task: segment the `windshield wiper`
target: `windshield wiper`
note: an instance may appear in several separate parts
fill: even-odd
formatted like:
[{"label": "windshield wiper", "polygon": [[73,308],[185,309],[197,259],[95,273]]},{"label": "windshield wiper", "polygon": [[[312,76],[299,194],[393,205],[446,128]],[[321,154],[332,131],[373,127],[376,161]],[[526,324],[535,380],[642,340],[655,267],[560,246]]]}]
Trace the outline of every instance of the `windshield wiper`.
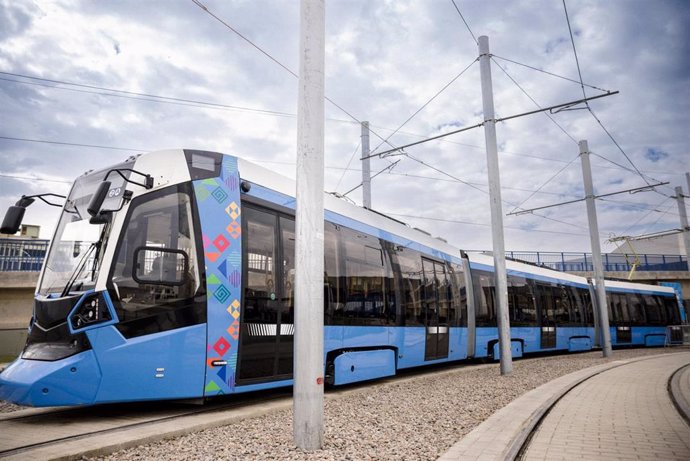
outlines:
[{"label": "windshield wiper", "polygon": [[66,296],[70,291],[78,276],[81,272],[87,261],[88,257],[97,246],[101,246],[99,242],[92,242],[91,244],[80,260],[75,270],[70,277],[64,289],[61,294],[61,298],[62,297]]},{"label": "windshield wiper", "polygon": [[103,226],[100,234],[98,242],[93,242],[96,246],[96,250],[92,267],[92,281],[95,281],[94,276],[96,272],[101,254],[101,250],[103,249],[103,242],[105,242],[105,238],[106,232],[109,228],[110,221]]}]

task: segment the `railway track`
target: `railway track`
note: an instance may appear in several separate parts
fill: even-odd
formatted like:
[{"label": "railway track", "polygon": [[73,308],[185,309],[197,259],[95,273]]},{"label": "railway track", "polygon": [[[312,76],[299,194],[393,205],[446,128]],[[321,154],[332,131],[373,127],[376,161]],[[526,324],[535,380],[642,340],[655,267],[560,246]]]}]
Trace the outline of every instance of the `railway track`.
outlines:
[{"label": "railway track", "polygon": [[[247,394],[236,394],[210,400],[202,406],[197,403],[175,401],[145,402],[78,407],[59,407],[21,410],[0,414],[0,460],[48,459],[55,460],[70,460],[88,456],[104,455],[128,447],[182,435],[191,432],[227,424],[275,411],[292,408],[292,388],[283,388]],[[330,399],[365,391],[375,386],[383,386],[423,376],[451,373],[463,368],[474,369],[484,366],[498,366],[494,364],[480,365],[465,362],[454,362],[419,368],[400,370],[398,375],[372,382],[357,383],[327,390],[325,398]]]},{"label": "railway track", "polygon": [[[3,460],[52,459],[66,460],[108,454],[124,448],[178,436],[208,428],[224,425],[276,411],[292,408],[291,387],[258,393],[233,395],[211,401],[202,406],[176,401],[120,404],[83,407],[32,409],[0,414],[0,456]],[[396,376],[369,383],[359,383],[327,391],[326,398],[331,399],[365,391],[374,387],[400,383],[408,380],[456,372],[462,369],[473,370],[483,367],[496,367],[498,364],[472,365],[461,362],[430,368],[406,370]],[[528,445],[530,435],[539,427],[535,423],[524,436],[516,451]],[[690,367],[685,374],[676,374],[676,382],[690,384]],[[552,401],[544,410],[542,419],[560,398]],[[559,356],[550,356],[547,360],[559,360]],[[582,383],[585,379],[574,385],[571,389]],[[533,360],[525,357],[524,361]]]},{"label": "railway track", "polygon": [[[292,407],[292,388],[285,388],[258,393],[240,394],[214,399],[201,406],[195,403],[172,401],[117,404],[80,407],[30,409],[0,414],[0,459],[9,460],[44,459],[67,460],[110,453],[126,447],[177,436],[209,427],[213,427]],[[469,366],[465,363],[455,363],[420,369],[404,370],[399,375],[380,380],[375,383],[357,383],[341,388],[327,390],[327,398],[345,395],[378,385],[384,385],[435,373],[448,373]]]},{"label": "railway track", "polygon": [[89,407],[36,409],[22,410],[0,415],[0,458],[9,460],[44,459],[77,459],[82,456],[108,453],[129,445],[134,441],[141,443],[179,435],[202,428],[225,424],[291,406],[291,394],[289,390],[281,390],[249,395],[234,396],[223,399],[217,399],[203,406],[182,402],[165,402],[104,405]]}]

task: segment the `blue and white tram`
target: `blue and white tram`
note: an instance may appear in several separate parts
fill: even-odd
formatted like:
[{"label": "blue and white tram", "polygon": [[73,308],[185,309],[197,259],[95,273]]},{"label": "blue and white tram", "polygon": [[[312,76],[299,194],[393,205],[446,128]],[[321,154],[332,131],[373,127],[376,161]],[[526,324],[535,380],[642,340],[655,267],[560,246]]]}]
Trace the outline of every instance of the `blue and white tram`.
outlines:
[{"label": "blue and white tram", "polygon": [[[205,151],[173,150],[143,154],[106,170],[85,174],[76,180],[68,196],[39,279],[25,351],[0,376],[0,399],[31,406],[75,405],[138,400],[202,398],[290,385],[293,361],[294,263],[294,182],[241,159]],[[324,305],[326,382],[336,385],[393,375],[399,369],[477,357],[498,358],[492,260],[484,255],[466,255],[443,241],[394,220],[326,195]],[[551,350],[590,350],[596,342],[590,287],[584,278],[509,261],[509,291],[514,355]],[[656,345],[665,324],[677,323],[677,312],[667,307],[673,290],[637,284],[632,288],[611,282],[612,293],[625,293],[625,311],[613,303],[611,318],[618,322],[617,312],[628,312],[620,321],[631,325],[631,341],[623,343],[626,324],[612,323],[617,344]],[[19,226],[27,199],[10,208],[2,227],[5,233]],[[644,306],[657,306],[640,322],[639,310],[627,293],[639,294]]]},{"label": "blue and white tram", "polygon": [[676,337],[667,338],[666,326],[671,325],[679,325],[681,320],[677,297],[673,289],[669,287],[653,286],[637,283],[606,280],[607,304],[611,341],[614,346],[663,346],[668,340],[674,341],[683,339]]},{"label": "blue and white tram", "polygon": [[[514,357],[519,357],[524,353],[555,351],[581,351],[588,350],[599,344],[598,322],[593,305],[596,299],[593,283],[582,277],[513,261],[507,261],[507,272],[512,351]],[[681,321],[679,306],[675,291],[669,287],[605,280],[610,333],[613,346],[663,346],[667,340],[666,325],[679,325]],[[493,267],[493,258],[482,255],[470,255],[470,266],[474,304],[469,312],[474,313],[476,329],[476,349],[473,357],[499,358]]]}]

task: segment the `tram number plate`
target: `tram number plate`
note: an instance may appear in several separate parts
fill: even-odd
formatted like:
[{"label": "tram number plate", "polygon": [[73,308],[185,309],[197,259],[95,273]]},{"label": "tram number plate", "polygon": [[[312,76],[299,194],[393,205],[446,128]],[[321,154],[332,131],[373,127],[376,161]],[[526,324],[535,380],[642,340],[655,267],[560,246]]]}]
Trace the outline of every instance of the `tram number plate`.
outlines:
[{"label": "tram number plate", "polygon": [[110,189],[108,193],[108,198],[112,198],[119,197],[122,193],[122,188],[120,187],[115,187],[117,188]]}]

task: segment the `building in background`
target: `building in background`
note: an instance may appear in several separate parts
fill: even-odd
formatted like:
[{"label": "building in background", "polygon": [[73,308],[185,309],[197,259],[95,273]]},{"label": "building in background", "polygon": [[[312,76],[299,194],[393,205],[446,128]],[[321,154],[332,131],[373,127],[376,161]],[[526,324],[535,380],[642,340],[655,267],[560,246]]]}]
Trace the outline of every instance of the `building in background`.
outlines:
[{"label": "building in background", "polygon": [[628,242],[624,242],[615,249],[612,253],[618,253],[629,254],[632,252],[639,254],[679,255],[683,255],[687,254],[682,233],[679,232],[675,234],[669,234],[657,237],[649,237],[642,239],[632,239]]}]

